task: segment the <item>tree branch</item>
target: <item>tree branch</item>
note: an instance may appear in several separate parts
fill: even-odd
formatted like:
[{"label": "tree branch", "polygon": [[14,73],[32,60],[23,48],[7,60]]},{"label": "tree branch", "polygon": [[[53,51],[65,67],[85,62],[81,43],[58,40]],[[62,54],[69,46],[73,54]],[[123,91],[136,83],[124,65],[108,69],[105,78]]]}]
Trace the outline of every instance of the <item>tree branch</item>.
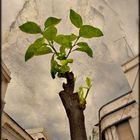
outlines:
[{"label": "tree branch", "polygon": [[74,74],[71,72],[66,72],[64,76],[67,80],[67,83],[63,83],[63,88],[66,93],[73,94],[74,90]]},{"label": "tree branch", "polygon": [[47,40],[49,44],[49,46],[53,49],[56,54],[58,53],[54,47],[53,44],[52,44]]},{"label": "tree branch", "polygon": [[80,36],[78,36],[75,42],[69,51],[66,57],[67,59],[68,57],[72,51],[73,47],[76,46],[77,41],[79,40]]}]

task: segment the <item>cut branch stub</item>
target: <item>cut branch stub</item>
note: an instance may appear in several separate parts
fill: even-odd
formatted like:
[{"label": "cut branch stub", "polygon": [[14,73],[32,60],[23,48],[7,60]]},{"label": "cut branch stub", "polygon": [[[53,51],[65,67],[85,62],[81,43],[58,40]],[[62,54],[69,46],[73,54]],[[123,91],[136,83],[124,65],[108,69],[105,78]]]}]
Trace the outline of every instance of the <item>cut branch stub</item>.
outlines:
[{"label": "cut branch stub", "polygon": [[64,106],[65,106],[66,110],[66,112],[73,107],[80,108],[78,109],[84,110],[86,107],[86,101],[81,105],[79,96],[77,92],[76,93],[72,93],[74,92],[74,74],[71,72],[66,72],[64,76],[67,80],[67,83],[63,83],[63,88],[64,90],[59,93],[59,94]]},{"label": "cut branch stub", "polygon": [[74,74],[71,72],[66,72],[65,75],[64,75],[67,80],[67,83],[63,83],[63,88],[65,92],[69,94],[73,94],[74,90]]},{"label": "cut branch stub", "polygon": [[87,140],[86,129],[85,130],[84,114],[83,112],[85,108],[80,106],[80,101],[79,96],[77,92],[76,93],[72,93],[74,92],[74,74],[72,72],[69,72],[65,73],[65,78],[67,79],[67,83],[63,83],[63,86],[64,90],[59,93],[59,95],[60,97],[66,112],[67,116],[69,120],[70,132],[71,136],[71,140]]}]

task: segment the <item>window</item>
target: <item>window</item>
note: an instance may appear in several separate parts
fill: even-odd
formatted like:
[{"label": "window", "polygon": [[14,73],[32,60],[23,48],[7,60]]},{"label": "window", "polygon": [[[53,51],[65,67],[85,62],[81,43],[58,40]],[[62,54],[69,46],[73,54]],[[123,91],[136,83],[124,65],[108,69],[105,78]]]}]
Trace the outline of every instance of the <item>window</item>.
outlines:
[{"label": "window", "polygon": [[129,122],[127,121],[129,120],[125,121],[117,125],[116,126],[117,131],[119,139],[120,140],[134,140],[133,132],[132,132]]},{"label": "window", "polygon": [[132,129],[131,131],[131,127],[128,120],[123,120],[125,121],[120,122],[117,124],[115,124],[107,128],[102,134],[102,139],[100,140],[135,140],[133,134]]},{"label": "window", "polygon": [[46,140],[43,138],[44,137],[37,139],[39,140]]},{"label": "window", "polygon": [[102,135],[102,140],[107,140],[105,138],[105,134]]}]

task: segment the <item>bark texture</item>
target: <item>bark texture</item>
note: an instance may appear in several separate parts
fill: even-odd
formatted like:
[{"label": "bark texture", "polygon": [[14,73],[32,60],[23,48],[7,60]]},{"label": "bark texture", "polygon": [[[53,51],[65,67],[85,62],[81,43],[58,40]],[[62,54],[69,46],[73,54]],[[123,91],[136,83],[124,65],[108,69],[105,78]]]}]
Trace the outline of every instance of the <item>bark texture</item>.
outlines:
[{"label": "bark texture", "polygon": [[66,111],[67,116],[69,120],[70,129],[71,139],[72,140],[87,140],[86,130],[85,127],[84,114],[83,112],[84,110],[85,109],[80,107],[80,103],[78,95],[78,93],[73,93],[74,91],[74,76],[72,72],[70,72],[65,74],[65,78],[67,79],[67,83],[63,83],[63,88],[64,90],[59,93],[59,95]]}]

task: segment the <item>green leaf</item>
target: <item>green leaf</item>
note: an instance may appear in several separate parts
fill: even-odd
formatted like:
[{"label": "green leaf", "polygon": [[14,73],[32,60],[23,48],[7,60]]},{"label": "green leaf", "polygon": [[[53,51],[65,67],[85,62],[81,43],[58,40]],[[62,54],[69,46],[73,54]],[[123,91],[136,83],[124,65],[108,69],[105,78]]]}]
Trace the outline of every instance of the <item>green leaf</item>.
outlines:
[{"label": "green leaf", "polygon": [[66,53],[64,52],[60,53],[62,52],[58,53],[57,54],[57,58],[58,60],[62,60],[66,59]]},{"label": "green leaf", "polygon": [[70,13],[70,19],[73,25],[74,25],[78,28],[80,28],[83,24],[81,16],[73,10],[71,8]]},{"label": "green leaf", "polygon": [[34,55],[34,49],[37,47],[33,44],[31,44],[28,48],[25,54],[25,61],[26,61],[33,57]]},{"label": "green leaf", "polygon": [[72,43],[63,35],[58,35],[57,37],[56,35],[55,42],[61,45],[66,48],[71,48],[72,47]]},{"label": "green leaf", "polygon": [[42,46],[38,49],[35,51],[35,55],[38,56],[39,55],[43,55],[47,54],[52,53],[52,52],[51,48],[50,48],[45,45],[43,46]]},{"label": "green leaf", "polygon": [[36,40],[35,39],[34,43],[29,46],[25,54],[25,61],[29,60],[31,58],[35,55],[35,51],[40,47],[41,47],[45,40],[43,39],[45,38],[40,38]]},{"label": "green leaf", "polygon": [[77,77],[74,77],[74,85],[76,82]]},{"label": "green leaf", "polygon": [[68,42],[70,41],[64,36],[66,35],[57,35],[54,40],[55,42],[61,45],[64,45]]},{"label": "green leaf", "polygon": [[91,80],[88,76],[86,79],[86,83],[89,88],[91,85]]},{"label": "green leaf", "polygon": [[77,37],[76,35],[72,34],[70,35],[57,35],[54,40],[55,40],[55,42],[63,46],[64,47],[65,45],[66,48],[70,48],[72,43],[71,42],[75,40]]},{"label": "green leaf", "polygon": [[69,63],[73,63],[73,59],[65,59],[67,60],[62,60],[60,61],[62,65],[67,65]]},{"label": "green leaf", "polygon": [[81,87],[80,85],[78,93],[80,101],[81,100],[85,97],[83,97],[84,93],[82,85]]},{"label": "green leaf", "polygon": [[80,36],[86,38],[98,37],[103,36],[103,34],[101,30],[92,26],[88,25],[84,25],[80,28],[79,35]]},{"label": "green leaf", "polygon": [[65,74],[65,73],[70,71],[70,67],[66,65],[63,65],[60,69],[60,73]]},{"label": "green leaf", "polygon": [[80,106],[84,109],[85,108],[86,100],[84,96],[84,91],[82,86],[80,86],[79,89],[78,94],[80,102]]},{"label": "green leaf", "polygon": [[72,33],[71,35],[66,35],[66,37],[67,37],[69,41],[73,41],[78,37],[76,35]]},{"label": "green leaf", "polygon": [[66,53],[65,48],[67,47],[64,46],[62,46],[59,48],[60,52],[61,53],[67,54]]},{"label": "green leaf", "polygon": [[50,27],[48,26],[53,26],[57,24],[62,20],[54,17],[49,17],[45,22],[44,26],[45,24],[45,28]]},{"label": "green leaf", "polygon": [[51,61],[51,75],[54,80],[56,73],[60,71],[60,67],[62,67],[57,63],[58,62],[54,60],[54,56],[53,54]]},{"label": "green leaf", "polygon": [[57,33],[57,29],[53,26],[48,27],[43,33],[43,36],[48,40],[52,41],[55,37]]},{"label": "green leaf", "polygon": [[40,26],[35,23],[30,21],[27,22],[19,26],[20,30],[27,33],[33,34],[37,34],[42,32],[40,27],[38,27]]},{"label": "green leaf", "polygon": [[80,47],[75,49],[75,50],[87,53],[88,56],[93,57],[93,52],[91,48],[89,47],[87,43],[83,42],[80,42],[76,44]]},{"label": "green leaf", "polygon": [[55,69],[51,68],[51,75],[54,80],[55,78],[55,76],[57,72]]},{"label": "green leaf", "polygon": [[44,38],[40,38],[36,40],[35,41],[35,42],[29,46],[25,54],[25,61],[26,61],[33,57],[34,56],[42,55],[50,53],[52,53],[52,52],[51,48],[50,48],[45,45],[44,44],[45,41]]},{"label": "green leaf", "polygon": [[45,43],[45,39],[42,37],[43,38],[39,38],[35,40],[33,44],[35,44],[37,49],[39,47],[40,47]]}]

